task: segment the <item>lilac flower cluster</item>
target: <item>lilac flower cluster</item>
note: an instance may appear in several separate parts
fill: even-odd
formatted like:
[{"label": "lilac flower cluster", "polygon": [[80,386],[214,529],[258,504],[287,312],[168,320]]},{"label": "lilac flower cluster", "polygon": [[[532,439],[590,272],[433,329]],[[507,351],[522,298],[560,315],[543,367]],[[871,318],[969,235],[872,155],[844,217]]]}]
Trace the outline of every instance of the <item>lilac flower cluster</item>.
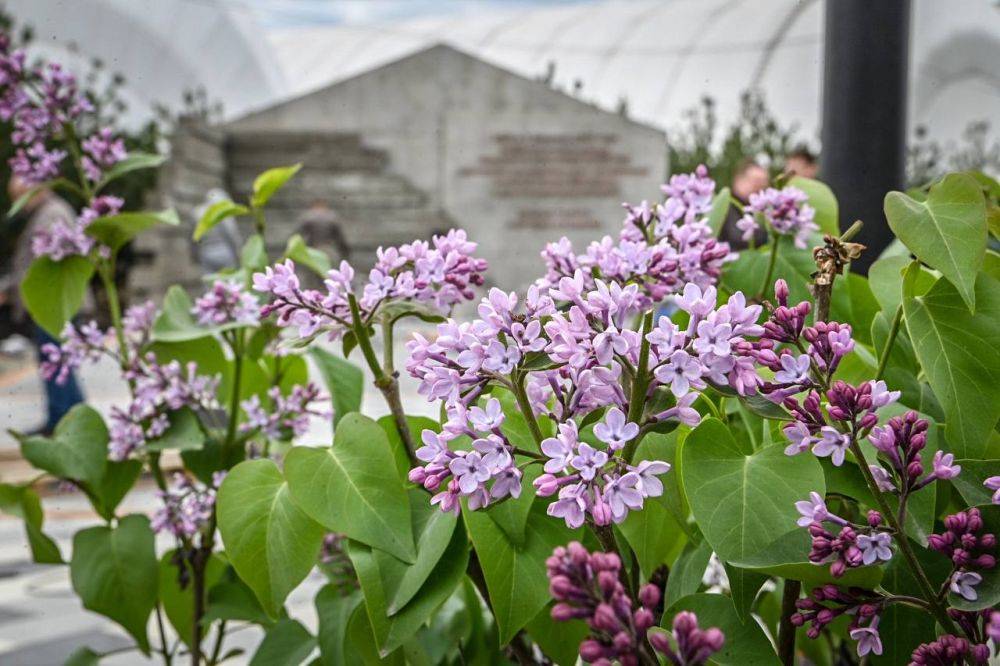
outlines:
[{"label": "lilac flower cluster", "polygon": [[174,474],[171,486],[164,490],[158,491],[157,495],[162,502],[162,506],[155,511],[150,525],[155,532],[169,532],[179,539],[188,540],[201,531],[211,518],[214,508],[216,492],[227,473],[223,471],[214,473],[211,486],[205,486],[196,483],[183,473],[178,472]]},{"label": "lilac flower cluster", "polygon": [[[440,433],[426,428],[422,434],[423,446],[416,451],[416,457],[426,464],[410,470],[409,480],[435,492],[448,480],[443,490],[430,500],[444,511],[460,512],[460,498],[467,498],[469,508],[475,510],[507,497],[518,498],[521,492],[522,471],[515,462],[515,448],[501,430],[505,418],[500,401],[491,397],[483,407],[476,406],[466,409],[463,403],[456,403],[449,411],[449,417]],[[472,439],[472,449],[452,451],[448,444],[462,435]]]},{"label": "lilac flower cluster", "polygon": [[[56,262],[69,256],[89,254],[96,244],[95,240],[85,232],[87,228],[96,218],[118,214],[124,204],[124,199],[110,195],[100,195],[92,199],[89,205],[84,208],[75,220],[55,223],[47,227],[36,230],[32,238],[32,252],[35,257],[47,256]],[[108,256],[109,249],[101,247],[98,252],[103,256]]]},{"label": "lilac flower cluster", "polygon": [[207,292],[197,299],[192,310],[199,324],[210,327],[228,324],[255,325],[260,321],[260,308],[254,296],[244,290],[238,282],[225,280],[217,280]]},{"label": "lilac flower cluster", "polygon": [[[443,399],[449,412],[466,410],[491,383],[512,389],[517,376],[526,375],[525,394],[535,415],[551,419],[558,425],[558,435],[541,442],[546,472],[533,483],[540,496],[559,494],[548,511],[577,527],[588,515],[599,525],[623,521],[629,510],[641,509],[644,498],[662,494],[662,483],[656,478],[670,469],[661,461],[642,461],[633,466],[620,455],[628,442],[638,438],[641,428],[672,419],[693,425],[701,418],[691,405],[708,383],[731,386],[745,394],[754,392],[759,382],[747,337],[759,335],[765,330],[756,323],[762,307],[747,304],[741,292],[734,295],[722,306],[716,307],[716,288],[688,284],[675,302],[691,317],[684,332],[664,316],[646,336],[648,384],[642,403],[661,405],[635,423],[627,420],[630,398],[623,387],[625,373],[635,374],[642,351],[643,333],[630,328],[628,318],[640,296],[638,286],[597,280],[589,293],[583,280],[565,277],[545,295],[536,284],[528,290],[522,313],[517,295],[493,289],[479,306],[480,319],[464,324],[449,320],[439,325],[433,342],[416,333],[407,346],[410,354],[406,369],[420,381],[418,391],[430,400]],[[604,407],[608,410],[594,431],[597,442],[581,440],[577,418]],[[661,389],[673,403],[650,400]],[[555,309],[555,300],[570,303],[563,311]]]},{"label": "lilac flower cluster", "polygon": [[761,222],[765,222],[777,235],[793,235],[795,247],[805,248],[810,234],[820,229],[814,221],[815,211],[808,203],[808,195],[800,189],[793,187],[786,187],[780,190],[771,187],[750,195],[749,204],[745,207],[743,217],[735,224],[743,233],[742,240],[749,241],[760,227]]},{"label": "lilac flower cluster", "polygon": [[928,546],[951,559],[954,570],[949,582],[950,591],[972,602],[978,598],[976,587],[983,579],[979,571],[992,570],[997,562],[994,554],[997,543],[996,536],[991,533],[979,534],[985,526],[979,509],[974,507],[965,511],[946,517],[944,521],[945,531],[940,534],[932,534],[928,539]]},{"label": "lilac flower cluster", "polygon": [[945,634],[940,636],[934,641],[918,646],[911,655],[910,666],[961,666],[970,662],[978,666],[985,666],[989,661],[989,648],[986,644],[973,645],[965,638]]},{"label": "lilac flower cluster", "polygon": [[147,441],[160,438],[170,426],[169,414],[186,407],[198,411],[212,408],[216,405],[215,394],[220,379],[198,375],[197,363],[191,362],[183,366],[175,360],[163,365],[159,364],[154,354],[150,353],[144,357],[132,359],[132,363],[123,374],[133,387],[133,398],[124,409],[116,407],[112,408],[109,448],[110,457],[114,460],[123,460],[142,449]]},{"label": "lilac flower cluster", "polygon": [[580,644],[580,656],[586,662],[602,666],[609,666],[614,662],[627,666],[635,666],[642,660],[656,660],[653,650],[663,654],[676,666],[692,666],[705,663],[724,644],[724,635],[716,628],[700,630],[694,613],[682,612],[676,616],[673,625],[674,648],[665,634],[648,632],[656,623],[656,612],[661,599],[660,589],[652,584],[645,585],[638,592],[638,609],[620,581],[621,561],[615,553],[589,552],[578,542],[572,542],[566,548],[558,547],[546,561],[551,593],[556,602],[551,611],[553,619],[560,622],[578,619],[586,621],[592,633]]},{"label": "lilac flower cluster", "polygon": [[83,154],[81,158],[82,167],[87,178],[94,183],[98,183],[106,170],[110,168],[127,157],[124,141],[120,138],[115,138],[110,128],[103,128],[80,143]]},{"label": "lilac flower cluster", "polygon": [[883,647],[878,629],[881,613],[884,607],[885,599],[873,591],[855,587],[845,588],[828,584],[812,590],[809,595],[796,601],[797,612],[791,615],[791,621],[794,626],[800,627],[809,624],[807,634],[809,638],[816,639],[827,625],[842,616],[848,616],[852,618],[849,628],[849,636],[857,642],[857,654],[862,657],[869,654],[882,655]]},{"label": "lilac flower cluster", "polygon": [[986,663],[990,656],[990,647],[986,641],[993,640],[993,656],[1000,656],[1000,610],[988,609],[977,611],[965,611],[951,608],[947,611],[949,616],[969,638],[969,654],[976,663]]},{"label": "lilac flower cluster", "polygon": [[925,447],[929,423],[912,410],[903,415],[891,418],[885,426],[874,426],[868,439],[881,454],[880,461],[885,458],[889,464],[888,470],[881,464],[870,465],[869,468],[880,490],[905,496],[924,487],[937,480],[949,480],[959,475],[962,466],[955,465],[953,454],[936,451],[933,459],[931,472],[924,476],[924,468],[919,456],[920,451]]},{"label": "lilac flower cluster", "polygon": [[266,410],[257,394],[240,403],[247,419],[240,427],[243,432],[249,433],[258,432],[273,440],[289,440],[304,435],[308,430],[310,417],[329,418],[330,411],[318,409],[315,404],[327,399],[316,385],[310,382],[304,385],[293,385],[287,396],[283,394],[281,388],[277,386],[270,388],[267,394],[271,403]]},{"label": "lilac flower cluster", "polygon": [[[397,247],[378,248],[377,261],[358,299],[358,307],[365,324],[370,323],[379,307],[388,302],[404,300],[425,304],[438,312],[446,313],[456,304],[473,298],[473,287],[483,284],[483,273],[487,267],[486,261],[473,255],[478,245],[468,240],[463,230],[451,230],[445,235],[433,237],[431,242],[417,241]],[[277,312],[279,325],[296,327],[300,337],[309,338],[322,329],[329,331],[331,339],[336,339],[352,326],[349,298],[353,293],[354,269],[345,261],[329,272],[324,282],[325,290],[302,289],[292,261],[287,260],[253,275],[254,290],[271,295],[272,301],[261,310],[262,317]]]},{"label": "lilac flower cluster", "polygon": [[[801,516],[797,521],[799,526],[808,528],[812,541],[809,559],[816,564],[830,563],[830,572],[835,577],[842,577],[847,569],[874,564],[890,560],[892,556],[890,532],[881,530],[882,516],[876,511],[869,511],[867,525],[856,525],[830,512],[824,500],[818,493],[812,492],[809,500],[797,501],[795,505]],[[836,535],[824,528],[823,523],[831,523],[840,528]]]},{"label": "lilac flower cluster", "polygon": [[559,435],[543,440],[541,450],[548,458],[544,465],[544,474],[537,478],[533,484],[538,496],[547,497],[559,492],[557,500],[549,504],[547,511],[550,516],[562,518],[571,529],[582,525],[588,515],[596,525],[603,526],[624,521],[630,510],[642,510],[645,498],[663,495],[663,483],[658,477],[668,472],[671,467],[667,462],[643,460],[632,466],[621,454],[625,445],[639,434],[639,426],[629,421],[620,409],[613,407],[605,415],[604,419],[594,427],[594,435],[607,446],[607,450],[600,450],[580,440],[576,423],[571,420],[559,425]]},{"label": "lilac flower cluster", "polygon": [[603,280],[621,285],[636,284],[641,286],[635,304],[635,311],[646,308],[692,283],[703,289],[716,283],[724,263],[735,259],[727,244],[717,240],[705,219],[711,207],[715,186],[703,165],[693,174],[676,175],[662,189],[668,197],[663,204],[651,205],[644,200],[638,207],[623,203],[627,213],[618,242],[608,236],[590,244],[584,254],[575,254],[570,241],[564,237],[557,242],[548,244],[541,254],[546,267],[546,274],[537,284],[544,289],[552,289],[566,278],[581,284],[580,290],[594,290],[594,275],[599,274]]}]

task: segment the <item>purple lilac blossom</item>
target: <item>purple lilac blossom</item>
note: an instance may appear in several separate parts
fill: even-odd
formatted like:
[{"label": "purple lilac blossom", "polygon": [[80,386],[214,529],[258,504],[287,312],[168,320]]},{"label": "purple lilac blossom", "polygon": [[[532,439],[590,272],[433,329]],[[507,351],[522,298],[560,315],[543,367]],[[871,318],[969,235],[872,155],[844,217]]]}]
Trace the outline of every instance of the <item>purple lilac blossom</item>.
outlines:
[{"label": "purple lilac blossom", "polygon": [[678,613],[673,622],[673,646],[666,634],[649,632],[656,624],[656,613],[662,594],[657,586],[650,584],[641,586],[634,601],[620,582],[621,562],[616,554],[599,552],[589,553],[579,542],[571,542],[566,548],[558,547],[546,561],[550,593],[556,602],[551,611],[552,618],[558,622],[580,619],[586,621],[590,632],[580,645],[579,654],[584,662],[604,666],[610,666],[613,662],[628,666],[637,666],[641,655],[651,658],[648,646],[661,653],[672,663],[681,666],[696,666],[705,663],[724,643],[724,636],[718,628],[700,629],[695,614],[688,612]]},{"label": "purple lilac blossom", "polygon": [[[473,255],[477,245],[469,240],[463,230],[451,230],[447,234],[434,236],[430,242],[417,241],[397,247],[378,248],[376,266],[370,271],[368,280],[357,299],[361,315],[367,322],[384,302],[409,301],[425,304],[437,312],[446,313],[459,303],[474,298],[473,287],[483,284],[483,273],[487,267],[486,261]],[[309,338],[322,329],[328,331],[331,339],[336,339],[351,327],[352,319],[349,304],[349,295],[354,294],[354,269],[344,260],[337,269],[329,271],[324,282],[324,290],[302,289],[292,261],[287,260],[253,275],[253,286],[256,291],[269,295],[272,299],[261,311],[262,317],[276,312],[278,326],[296,328],[300,337]]]},{"label": "purple lilac blossom", "polygon": [[196,300],[192,312],[200,325],[211,327],[232,324],[247,325],[252,326],[258,324],[260,316],[259,306],[253,295],[245,291],[241,285],[235,281],[217,280],[207,292]]},{"label": "purple lilac blossom", "polygon": [[198,533],[208,524],[214,510],[216,492],[225,476],[225,472],[216,472],[213,477],[211,486],[204,486],[193,481],[184,474],[178,472],[173,475],[172,484],[165,490],[158,491],[157,495],[163,504],[153,514],[151,525],[154,532],[169,532],[179,539],[188,540]]},{"label": "purple lilac blossom", "polygon": [[737,222],[737,226],[743,233],[743,240],[749,241],[759,227],[761,218],[777,235],[793,235],[795,247],[805,248],[810,234],[820,229],[814,222],[815,210],[807,204],[808,196],[796,187],[786,187],[780,190],[771,188],[750,195],[750,200],[744,211],[744,216]]},{"label": "purple lilac blossom", "polygon": [[327,400],[315,384],[310,383],[303,385],[293,385],[286,395],[279,386],[269,388],[267,395],[270,405],[264,406],[259,395],[254,395],[239,404],[246,415],[246,420],[240,426],[241,431],[247,433],[258,432],[270,439],[286,441],[303,436],[308,430],[311,417],[330,418],[330,411],[318,409],[315,404]]},{"label": "purple lilac blossom", "polygon": [[983,578],[978,572],[992,570],[996,565],[996,535],[989,533],[982,533],[985,527],[980,510],[974,507],[965,511],[948,516],[944,520],[945,532],[928,536],[928,544],[930,548],[943,554],[951,560],[954,571],[950,581],[950,589],[955,593],[970,601],[978,599],[976,587]]}]

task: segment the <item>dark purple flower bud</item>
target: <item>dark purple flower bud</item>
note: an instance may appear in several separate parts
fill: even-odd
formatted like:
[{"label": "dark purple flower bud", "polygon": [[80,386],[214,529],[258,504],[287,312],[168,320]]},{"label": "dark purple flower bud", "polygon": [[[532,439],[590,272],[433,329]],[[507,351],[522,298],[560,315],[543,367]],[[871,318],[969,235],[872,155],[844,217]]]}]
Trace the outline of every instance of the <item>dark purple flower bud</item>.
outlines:
[{"label": "dark purple flower bud", "polygon": [[591,622],[593,628],[610,633],[617,632],[621,627],[621,623],[612,606],[606,603],[600,603],[595,610]]},{"label": "dark purple flower bud", "polygon": [[634,613],[634,624],[638,630],[643,631],[647,629],[655,624],[655,618],[653,612],[647,608],[641,608]]},{"label": "dark purple flower bud", "polygon": [[873,510],[869,510],[867,516],[867,521],[870,527],[876,528],[883,522],[883,518],[880,512]]},{"label": "dark purple flower bud", "polygon": [[658,587],[652,584],[648,584],[639,589],[639,598],[640,602],[644,607],[651,608],[655,608],[661,599],[661,593]]},{"label": "dark purple flower bud", "polygon": [[591,639],[585,639],[580,645],[579,652],[580,656],[584,661],[592,663],[605,656],[608,651],[602,644],[595,640]]}]

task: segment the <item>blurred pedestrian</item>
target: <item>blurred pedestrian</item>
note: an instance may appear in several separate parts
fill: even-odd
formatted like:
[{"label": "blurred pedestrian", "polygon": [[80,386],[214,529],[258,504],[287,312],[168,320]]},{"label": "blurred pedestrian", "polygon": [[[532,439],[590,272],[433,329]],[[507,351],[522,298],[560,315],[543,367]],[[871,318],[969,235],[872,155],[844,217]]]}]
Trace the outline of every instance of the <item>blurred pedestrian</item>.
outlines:
[{"label": "blurred pedestrian", "polygon": [[[7,225],[23,226],[16,243],[9,273],[0,282],[0,300],[10,305],[15,327],[29,335],[34,340],[39,362],[43,359],[42,346],[48,343],[59,344],[52,336],[32,321],[20,300],[18,289],[34,258],[31,247],[33,237],[38,231],[56,224],[74,225],[76,214],[66,201],[50,190],[43,188],[36,192],[24,206],[19,214],[24,216],[23,221],[7,220]],[[83,402],[83,396],[75,375],[71,372],[64,383],[58,384],[54,378],[44,381],[47,406],[47,417],[44,426],[36,430],[36,434],[50,434],[58,422],[74,405]],[[13,176],[8,183],[8,194],[12,202],[31,191],[32,185],[18,176]]]},{"label": "blurred pedestrian", "polygon": [[799,176],[811,179],[815,179],[818,173],[818,161],[817,156],[810,151],[807,146],[802,145],[797,147],[786,156],[784,166],[785,172],[795,176]]},{"label": "blurred pedestrian", "polygon": [[[770,185],[768,170],[752,159],[748,158],[740,162],[734,172],[731,188],[731,195],[745,206],[749,201],[750,195],[765,189]],[[742,216],[742,211],[731,207],[723,226],[720,238],[729,243],[730,247],[735,250],[747,249],[748,243],[742,238],[743,232],[735,226]],[[767,241],[767,231],[762,225],[754,234],[754,246],[759,246]]]},{"label": "blurred pedestrian", "polygon": [[321,247],[330,243],[336,248],[339,258],[350,261],[350,250],[342,230],[338,216],[324,199],[315,199],[299,219],[299,232],[308,246]]}]

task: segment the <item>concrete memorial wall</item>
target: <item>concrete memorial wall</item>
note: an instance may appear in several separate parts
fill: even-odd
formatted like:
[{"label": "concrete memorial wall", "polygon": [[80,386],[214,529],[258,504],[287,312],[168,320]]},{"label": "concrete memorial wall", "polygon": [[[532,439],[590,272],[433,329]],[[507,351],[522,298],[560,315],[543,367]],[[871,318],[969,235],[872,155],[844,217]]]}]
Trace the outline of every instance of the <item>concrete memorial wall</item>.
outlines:
[{"label": "concrete memorial wall", "polygon": [[[304,210],[317,199],[325,200],[337,215],[346,239],[362,267],[365,254],[380,244],[393,244],[458,226],[466,228],[491,264],[490,283],[512,289],[525,286],[542,272],[539,252],[545,242],[567,235],[579,249],[606,233],[615,234],[623,217],[621,202],[660,198],[659,186],[665,175],[665,135],[660,131],[594,107],[539,82],[526,79],[442,44],[306,95],[260,110],[216,129],[223,134],[227,191],[244,197],[255,173],[268,167],[304,161],[304,172],[273,200],[272,224],[274,241],[294,233]],[[164,191],[182,190],[183,173],[175,173]]]}]

